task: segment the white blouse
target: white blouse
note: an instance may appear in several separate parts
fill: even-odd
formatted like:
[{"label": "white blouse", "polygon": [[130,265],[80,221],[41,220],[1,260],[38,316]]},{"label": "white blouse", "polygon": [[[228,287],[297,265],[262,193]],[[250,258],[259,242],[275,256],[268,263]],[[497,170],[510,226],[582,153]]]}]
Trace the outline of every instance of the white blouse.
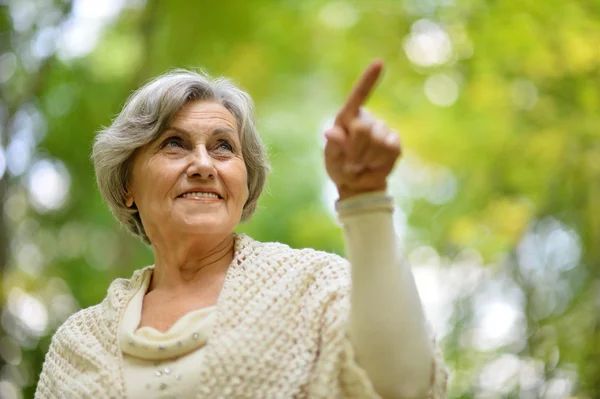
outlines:
[{"label": "white blouse", "polygon": [[176,321],[169,330],[163,333],[151,327],[136,328],[140,325],[143,299],[149,285],[151,274],[150,273],[138,291],[131,300],[126,309],[119,330],[119,338],[124,357],[124,368],[127,398],[161,399],[172,398],[192,397],[198,389],[194,371],[203,363],[203,348],[209,336],[212,328],[216,306],[209,307],[189,312]]}]

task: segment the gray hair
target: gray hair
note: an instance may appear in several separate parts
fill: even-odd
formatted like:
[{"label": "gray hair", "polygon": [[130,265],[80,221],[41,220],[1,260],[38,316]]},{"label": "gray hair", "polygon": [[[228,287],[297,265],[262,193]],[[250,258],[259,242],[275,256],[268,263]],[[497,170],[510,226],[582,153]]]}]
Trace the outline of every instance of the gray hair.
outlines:
[{"label": "gray hair", "polygon": [[142,238],[145,243],[150,244],[137,209],[128,208],[125,203],[134,158],[136,150],[158,138],[170,122],[173,116],[188,102],[200,100],[217,102],[225,107],[237,120],[244,162],[246,167],[249,197],[243,209],[241,221],[248,221],[257,207],[257,202],[264,188],[270,167],[265,148],[256,127],[253,101],[247,93],[237,87],[229,80],[223,77],[214,79],[207,74],[178,69],[155,78],[133,93],[126,102],[122,110],[109,127],[100,130],[93,145],[92,158],[94,164],[98,186],[101,194],[115,217],[132,233]]}]

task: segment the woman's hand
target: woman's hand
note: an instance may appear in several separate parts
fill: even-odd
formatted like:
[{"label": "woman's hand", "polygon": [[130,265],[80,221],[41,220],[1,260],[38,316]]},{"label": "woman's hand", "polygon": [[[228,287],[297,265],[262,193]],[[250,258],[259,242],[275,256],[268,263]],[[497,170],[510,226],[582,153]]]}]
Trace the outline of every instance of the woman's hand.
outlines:
[{"label": "woman's hand", "polygon": [[325,148],[325,159],[326,169],[330,177],[337,187],[340,200],[362,193],[386,190],[387,184],[386,180],[401,152],[400,140],[397,132],[389,129],[383,121],[374,118],[366,111],[361,108],[375,85],[381,73],[383,66],[382,61],[375,61],[367,68],[362,77],[349,96],[345,104],[336,116],[334,126],[325,132],[327,142]]}]

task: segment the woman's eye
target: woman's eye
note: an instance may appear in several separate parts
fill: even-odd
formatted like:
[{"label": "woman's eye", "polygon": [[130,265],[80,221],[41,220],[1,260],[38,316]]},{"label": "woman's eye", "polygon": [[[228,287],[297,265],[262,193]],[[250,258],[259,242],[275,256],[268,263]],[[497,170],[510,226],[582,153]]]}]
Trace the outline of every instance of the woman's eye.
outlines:
[{"label": "woman's eye", "polygon": [[233,148],[231,144],[227,141],[221,141],[219,144],[219,149],[223,149],[228,151],[233,152]]},{"label": "woman's eye", "polygon": [[181,148],[182,146],[181,140],[180,139],[176,137],[173,137],[168,139],[163,142],[163,148]]}]

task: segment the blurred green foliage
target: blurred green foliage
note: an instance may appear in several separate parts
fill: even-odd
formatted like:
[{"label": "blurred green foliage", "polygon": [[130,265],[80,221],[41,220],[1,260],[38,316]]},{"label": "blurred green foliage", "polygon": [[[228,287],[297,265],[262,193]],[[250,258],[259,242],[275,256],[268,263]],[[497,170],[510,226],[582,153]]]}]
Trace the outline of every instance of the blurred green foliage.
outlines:
[{"label": "blurred green foliage", "polygon": [[74,311],[100,302],[113,278],[130,276],[133,270],[153,262],[150,250],[118,226],[99,197],[89,156],[94,133],[116,115],[130,93],[150,78],[176,67],[203,68],[212,74],[229,76],[256,99],[261,133],[268,146],[274,170],[253,221],[239,228],[257,239],[344,253],[342,235],[331,210],[335,196],[323,170],[321,134],[364,66],[375,57],[385,59],[386,72],[368,107],[402,133],[405,156],[389,183],[398,205],[396,222],[432,322],[441,337],[452,379],[449,396],[457,398],[525,398],[600,398],[600,1],[589,1],[353,0],[257,0],[241,2],[178,1],[0,0],[0,116],[3,225],[0,237],[1,258],[0,397],[31,397],[52,332]]}]

